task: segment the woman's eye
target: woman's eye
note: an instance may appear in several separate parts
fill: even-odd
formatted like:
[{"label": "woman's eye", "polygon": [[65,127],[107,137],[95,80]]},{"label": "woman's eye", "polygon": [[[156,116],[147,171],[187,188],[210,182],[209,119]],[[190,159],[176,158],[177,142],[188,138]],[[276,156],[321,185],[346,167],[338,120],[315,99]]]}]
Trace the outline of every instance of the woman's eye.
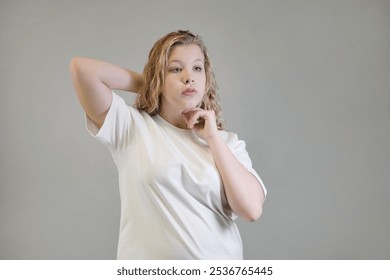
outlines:
[{"label": "woman's eye", "polygon": [[181,71],[181,68],[177,67],[173,67],[172,69],[171,67],[169,71],[173,73],[177,73]]},{"label": "woman's eye", "polygon": [[195,66],[194,69],[194,70],[199,72],[202,71],[203,68],[199,66]]}]

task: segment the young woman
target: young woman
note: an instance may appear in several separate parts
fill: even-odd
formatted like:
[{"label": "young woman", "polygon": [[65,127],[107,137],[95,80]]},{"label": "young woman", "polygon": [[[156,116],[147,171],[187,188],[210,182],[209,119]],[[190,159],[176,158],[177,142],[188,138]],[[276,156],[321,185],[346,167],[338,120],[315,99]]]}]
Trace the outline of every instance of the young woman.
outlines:
[{"label": "young woman", "polygon": [[[266,191],[260,178],[252,167],[244,142],[238,139],[236,134],[223,130],[217,94],[217,88],[209,56],[201,38],[188,31],[171,32],[157,41],[150,52],[148,61],[142,74],[105,62],[86,58],[74,58],[70,65],[72,80],[80,102],[86,114],[87,127],[91,134],[109,148],[118,169],[121,204],[121,217],[117,259],[243,259],[242,243],[235,221],[236,215],[252,222],[260,217]],[[138,93],[135,106],[127,106],[123,99],[113,92],[115,89]]]}]

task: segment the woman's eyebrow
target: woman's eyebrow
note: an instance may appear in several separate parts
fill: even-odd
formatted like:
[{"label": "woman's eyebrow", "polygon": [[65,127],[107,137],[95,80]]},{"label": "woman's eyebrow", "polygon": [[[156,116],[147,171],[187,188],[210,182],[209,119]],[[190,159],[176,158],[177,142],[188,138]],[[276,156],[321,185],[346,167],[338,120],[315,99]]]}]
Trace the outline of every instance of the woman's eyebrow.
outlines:
[{"label": "woman's eyebrow", "polygon": [[[182,63],[183,62],[179,59],[172,59],[174,60],[170,60],[169,63],[176,63],[174,62],[178,63]],[[193,62],[200,62],[204,63],[204,60],[199,58],[192,61]]]}]

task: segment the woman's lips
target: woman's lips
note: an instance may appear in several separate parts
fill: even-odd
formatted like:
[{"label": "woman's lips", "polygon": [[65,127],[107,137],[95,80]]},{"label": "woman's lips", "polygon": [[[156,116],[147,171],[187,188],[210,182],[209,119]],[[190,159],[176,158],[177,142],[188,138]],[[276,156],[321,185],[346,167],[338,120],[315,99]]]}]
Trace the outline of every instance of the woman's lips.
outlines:
[{"label": "woman's lips", "polygon": [[189,88],[185,89],[182,93],[182,95],[189,96],[193,96],[198,92],[193,88]]}]

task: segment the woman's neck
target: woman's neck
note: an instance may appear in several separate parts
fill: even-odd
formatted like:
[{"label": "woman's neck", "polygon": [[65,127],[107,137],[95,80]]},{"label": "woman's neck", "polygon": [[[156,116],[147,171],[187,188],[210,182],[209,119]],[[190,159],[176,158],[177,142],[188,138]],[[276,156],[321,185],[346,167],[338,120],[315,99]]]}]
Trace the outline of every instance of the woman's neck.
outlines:
[{"label": "woman's neck", "polygon": [[163,110],[161,110],[159,114],[164,120],[177,127],[183,129],[188,129],[187,123],[186,122],[181,112],[180,111],[174,112],[170,112],[169,114]]}]

